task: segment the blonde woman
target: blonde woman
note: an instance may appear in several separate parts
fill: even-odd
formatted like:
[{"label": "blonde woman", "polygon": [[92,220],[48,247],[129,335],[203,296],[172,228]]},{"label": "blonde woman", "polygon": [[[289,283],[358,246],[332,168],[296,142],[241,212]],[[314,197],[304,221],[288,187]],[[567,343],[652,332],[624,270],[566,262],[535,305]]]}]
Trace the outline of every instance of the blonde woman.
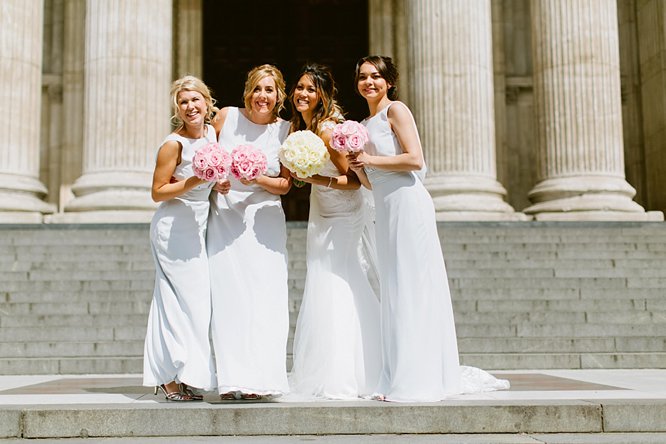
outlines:
[{"label": "blonde woman", "polygon": [[173,82],[171,95],[177,129],[167,137],[158,150],[152,184],[152,199],[161,203],[155,213],[150,226],[150,237],[156,272],[155,286],[150,311],[144,350],[143,384],[161,390],[168,401],[195,401],[203,398],[189,387],[211,390],[216,385],[209,340],[211,309],[208,262],[205,241],[211,185],[193,175],[192,160],[197,150],[216,139],[216,131],[209,123],[214,110],[212,97],[206,85],[196,77],[187,76]]},{"label": "blonde woman", "polygon": [[289,123],[278,117],[286,96],[283,76],[273,65],[262,65],[251,70],[247,76],[244,93],[244,108],[224,107],[216,117],[215,126],[221,130],[219,140],[221,146],[230,151],[236,146],[249,144],[263,151],[267,159],[268,171],[252,181],[231,179],[231,190],[227,193],[215,191],[211,194],[211,208],[207,234],[213,310],[212,321],[212,338],[215,352],[219,392],[222,399],[257,399],[263,397],[276,397],[288,392],[286,365],[286,351],[289,326],[287,273],[286,224],[280,196],[288,192],[291,186],[291,176],[278,160],[278,150],[288,133]]}]

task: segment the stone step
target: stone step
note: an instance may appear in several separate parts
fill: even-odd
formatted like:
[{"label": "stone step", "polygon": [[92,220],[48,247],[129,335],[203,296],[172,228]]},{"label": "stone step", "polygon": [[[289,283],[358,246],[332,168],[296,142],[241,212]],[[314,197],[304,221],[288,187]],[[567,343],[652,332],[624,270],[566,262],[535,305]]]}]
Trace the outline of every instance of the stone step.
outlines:
[{"label": "stone step", "polygon": [[83,315],[112,314],[120,316],[135,314],[143,314],[147,317],[150,306],[150,299],[146,300],[138,301],[98,302],[68,303],[47,302],[41,303],[0,303],[0,311],[7,314],[23,316],[34,315],[40,316],[59,315]]},{"label": "stone step", "polygon": [[5,316],[0,318],[0,328],[11,327],[39,327],[45,329],[53,327],[65,327],[69,326],[86,327],[116,327],[121,325],[128,326],[143,326],[147,325],[148,311],[147,307],[142,314],[122,314],[118,313],[104,314],[89,314],[79,315],[71,314],[33,315]]},{"label": "stone step", "polygon": [[56,358],[79,357],[87,357],[90,359],[113,356],[142,357],[144,341],[142,340],[110,341],[55,341],[33,342],[0,342],[0,357],[7,358]]},{"label": "stone step", "polygon": [[440,403],[402,405],[371,402],[318,402],[306,403],[284,402],[240,405],[206,402],[180,406],[176,411],[160,404],[27,406],[0,409],[0,429],[3,433],[2,437],[41,438],[150,437],[226,436],[291,435],[336,435],[342,433],[349,435],[398,434],[525,433],[590,433],[630,431],[635,432],[666,432],[663,418],[666,414],[666,404],[660,400],[604,400],[588,401],[564,400],[559,401],[447,401]]},{"label": "stone step", "polygon": [[38,342],[61,341],[65,342],[80,341],[143,340],[146,332],[146,326],[127,326],[120,323],[113,327],[74,327],[76,326],[43,328],[37,327],[2,327],[2,342],[16,342],[23,341]]},{"label": "stone step", "polygon": [[[514,353],[476,353],[460,352],[461,364],[492,370],[549,369],[625,369],[666,368],[666,352],[610,352],[606,353],[594,352],[555,352],[533,353],[520,352]],[[74,356],[0,357],[0,373],[4,375],[69,374],[126,374],[131,373],[140,374],[143,369],[143,354],[133,355],[124,352],[122,355],[89,355]],[[287,355],[287,368],[291,367],[291,355]]]},{"label": "stone step", "polygon": [[[463,337],[458,339],[459,352],[463,355],[472,356],[484,353],[499,355],[534,354],[550,354],[554,355],[591,353],[608,355],[633,353],[638,349],[644,353],[663,353],[666,349],[666,338],[646,336],[629,338],[616,337],[594,338],[527,338]],[[133,340],[89,341],[0,342],[0,357],[9,358],[53,358],[86,357],[90,359],[112,356],[143,357],[143,338]],[[293,338],[289,338],[287,353],[291,354]]]},{"label": "stone step", "polygon": [[24,291],[15,291],[0,293],[0,303],[10,303],[14,304],[37,303],[41,304],[50,303],[58,303],[62,301],[66,301],[71,304],[76,304],[94,302],[139,302],[150,301],[152,294],[152,288],[151,290],[123,291],[87,291],[83,292],[61,291],[44,291],[40,292]]},{"label": "stone step", "polygon": [[461,364],[482,368],[488,370],[512,369],[516,370],[523,369],[649,369],[666,368],[666,352],[627,352],[605,353],[588,352],[570,353],[460,353]]},{"label": "stone step", "polygon": [[484,337],[464,337],[458,338],[458,347],[460,352],[468,354],[483,353],[523,353],[527,354],[542,353],[581,353],[585,352],[594,353],[633,352],[637,350],[644,352],[666,352],[666,338],[662,337],[646,336],[641,336],[627,338],[623,337],[594,337],[572,338],[528,338],[522,337],[518,338]]}]

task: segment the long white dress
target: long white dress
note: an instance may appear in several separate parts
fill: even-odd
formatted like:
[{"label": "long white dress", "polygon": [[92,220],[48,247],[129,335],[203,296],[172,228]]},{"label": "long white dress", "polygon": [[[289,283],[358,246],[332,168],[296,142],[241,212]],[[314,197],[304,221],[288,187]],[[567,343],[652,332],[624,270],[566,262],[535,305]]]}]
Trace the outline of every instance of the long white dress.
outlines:
[{"label": "long white dress", "polygon": [[[381,358],[380,349],[379,300],[372,288],[360,259],[372,260],[372,251],[361,257],[362,234],[367,222],[366,207],[361,190],[338,190],[312,184],[307,239],[307,272],[304,292],[295,332],[293,356],[294,361],[289,385],[294,396],[310,396],[334,399],[352,399],[371,394],[378,381]],[[329,160],[320,174],[327,176],[335,176],[339,174],[334,164]]]},{"label": "long white dress", "polygon": [[[456,394],[508,388],[508,382],[496,379],[482,370],[459,365],[456,333],[446,269],[440,245],[432,199],[422,183],[426,166],[419,172],[398,172],[366,167],[366,173],[371,184],[375,202],[377,250],[381,295],[382,372],[376,391],[390,401],[437,401]],[[364,149],[371,155],[392,156],[404,152],[389,123],[387,113],[393,102],[362,123],[367,127],[370,140]]]},{"label": "long white dress", "polygon": [[[231,189],[227,195],[211,192],[211,210],[208,223],[207,244],[209,256],[213,312],[211,332],[215,354],[219,393],[238,392],[277,396],[288,392],[286,364],[286,350],[289,327],[286,232],[285,217],[279,196],[266,191],[258,185],[245,186],[230,175]],[[230,108],[220,135],[220,145],[229,152],[237,145],[250,144],[264,151],[268,162],[267,176],[279,176],[280,168],[277,152],[289,131],[289,122],[281,121],[266,125],[255,124],[242,115],[238,108]]]},{"label": "long white dress", "polygon": [[[156,269],[155,286],[149,316],[144,348],[143,386],[155,386],[174,381],[181,382],[193,387],[209,390],[215,387],[215,376],[209,339],[209,330],[211,315],[211,305],[208,262],[205,241],[211,183],[204,183],[180,196],[161,203],[153,216],[150,228],[151,247]],[[172,133],[164,141],[178,141],[182,145],[181,162],[175,169],[174,177],[180,180],[193,176],[192,159],[196,151],[208,143],[217,141],[214,128],[208,124],[206,138],[188,139]]]}]

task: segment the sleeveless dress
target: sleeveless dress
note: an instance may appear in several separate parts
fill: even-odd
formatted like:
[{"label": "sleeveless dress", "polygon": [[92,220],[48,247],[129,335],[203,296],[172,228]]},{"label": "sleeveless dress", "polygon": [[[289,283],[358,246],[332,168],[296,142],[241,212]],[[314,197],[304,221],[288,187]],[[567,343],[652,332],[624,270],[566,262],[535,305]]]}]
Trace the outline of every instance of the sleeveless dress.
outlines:
[{"label": "sleeveless dress", "polygon": [[[178,197],[162,202],[154,214],[150,227],[150,242],[156,270],[155,286],[149,316],[144,348],[143,386],[154,386],[164,384],[174,380],[198,388],[209,390],[215,387],[215,376],[209,340],[209,330],[211,315],[211,306],[208,261],[205,244],[206,229],[209,210],[209,199],[212,183],[204,183]],[[188,139],[172,133],[164,141],[178,141],[182,147],[180,164],[175,168],[174,177],[180,180],[193,176],[192,159],[197,150],[216,139],[214,127],[206,125],[206,138]]]},{"label": "sleeveless dress", "polygon": [[[307,236],[307,272],[304,292],[296,327],[293,352],[294,362],[290,379],[290,386],[293,396],[310,396],[334,399],[351,399],[372,393],[377,383],[380,367],[379,300],[370,283],[362,266],[359,247],[362,243],[362,234],[367,222],[367,208],[360,190],[340,190],[312,184]],[[331,177],[340,175],[337,168],[329,159],[320,174]]]},{"label": "sleeveless dress", "polygon": [[[371,184],[375,201],[377,250],[381,296],[382,370],[376,392],[390,401],[439,401],[451,395],[508,388],[508,381],[499,380],[479,369],[459,366],[458,348],[448,280],[438,235],[433,201],[422,183],[425,172],[425,165],[422,170],[409,172],[391,171],[367,167],[366,173]],[[401,154],[403,150],[389,123],[387,113],[393,102],[363,122],[368,131],[370,140],[365,149],[370,155],[389,156]]]},{"label": "sleeveless dress", "polygon": [[[257,185],[246,186],[230,175],[231,189],[227,195],[211,192],[211,210],[208,223],[207,243],[210,269],[213,312],[211,332],[215,354],[219,393],[237,392],[277,396],[288,392],[286,364],[286,351],[289,328],[286,232],[286,224],[280,196],[270,193]],[[268,169],[265,175],[276,177],[281,172],[277,152],[288,133],[290,123],[282,121],[266,125],[255,124],[241,114],[238,108],[230,107],[220,135],[220,146],[228,151],[241,144],[250,144],[266,153]]]}]

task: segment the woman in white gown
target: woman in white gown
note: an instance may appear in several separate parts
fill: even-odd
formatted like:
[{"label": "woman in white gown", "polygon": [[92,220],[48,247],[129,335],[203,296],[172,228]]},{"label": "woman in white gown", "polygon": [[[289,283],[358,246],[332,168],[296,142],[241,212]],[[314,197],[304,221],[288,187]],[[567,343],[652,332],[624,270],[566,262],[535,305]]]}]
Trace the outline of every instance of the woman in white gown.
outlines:
[{"label": "woman in white gown", "polygon": [[266,153],[268,170],[253,181],[231,179],[231,190],[226,194],[211,192],[211,210],[209,218],[207,238],[212,294],[212,336],[217,370],[218,390],[222,399],[255,399],[265,396],[279,396],[288,392],[286,364],[286,351],[289,326],[286,233],[286,222],[280,199],[291,188],[291,178],[288,172],[279,162],[277,153],[289,130],[289,123],[278,117],[286,96],[282,74],[272,65],[262,65],[249,71],[245,85],[244,108],[226,107],[219,112],[214,123],[221,129],[219,140],[221,147],[229,151],[239,145],[252,145]]},{"label": "woman in white gown", "polygon": [[359,259],[359,248],[367,216],[358,178],[349,169],[346,156],[330,147],[333,126],[343,120],[342,113],[335,100],[336,89],[330,71],[321,65],[311,64],[303,68],[290,94],[289,101],[293,111],[291,131],[310,130],[323,139],[330,154],[330,159],[319,174],[303,180],[312,184],[307,237],[307,272],[304,293],[296,326],[290,387],[293,395],[334,399],[351,399],[371,394],[378,380],[380,366],[379,331],[379,301],[370,284]]},{"label": "woman in white gown", "polygon": [[370,140],[364,151],[356,156],[349,156],[351,166],[365,186],[372,189],[376,207],[376,235],[381,293],[382,369],[375,399],[393,401],[438,401],[455,394],[508,388],[508,381],[498,380],[480,369],[460,367],[453,313],[446,271],[438,236],[433,201],[422,183],[426,170],[419,136],[412,114],[404,104],[393,100],[398,73],[390,57],[370,56],[360,60],[356,67],[356,90],[367,100],[370,116],[362,122],[367,128]]},{"label": "woman in white gown", "polygon": [[209,207],[209,196],[212,184],[193,176],[192,159],[197,150],[216,141],[216,130],[209,124],[213,111],[213,101],[205,84],[195,77],[187,76],[174,82],[171,91],[172,101],[177,129],[166,138],[158,150],[152,185],[152,198],[161,203],[155,213],[150,226],[150,240],[156,271],[155,286],[149,316],[144,352],[143,384],[161,389],[168,401],[190,401],[203,399],[189,387],[210,390],[216,385],[209,340],[211,308],[208,263],[205,245],[205,236]]}]

